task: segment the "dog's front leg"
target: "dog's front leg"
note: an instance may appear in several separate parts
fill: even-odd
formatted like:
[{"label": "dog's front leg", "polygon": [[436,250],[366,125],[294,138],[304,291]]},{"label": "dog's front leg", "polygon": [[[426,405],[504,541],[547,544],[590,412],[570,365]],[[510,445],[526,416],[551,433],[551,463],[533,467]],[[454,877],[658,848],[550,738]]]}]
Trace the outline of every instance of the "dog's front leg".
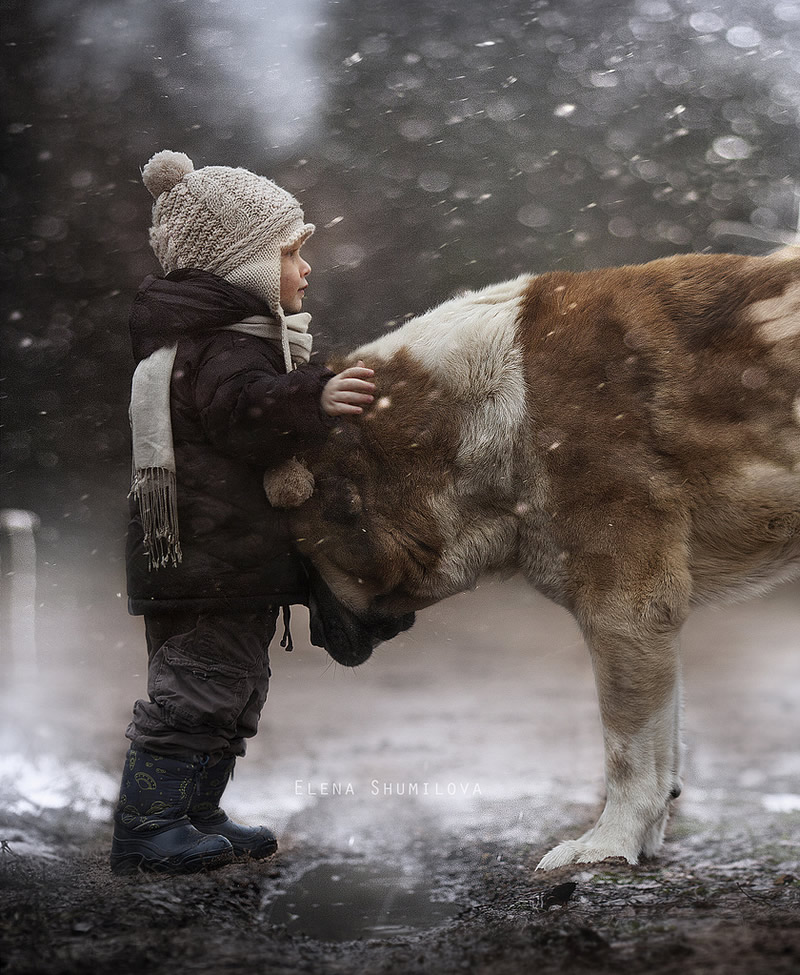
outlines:
[{"label": "dog's front leg", "polygon": [[595,627],[588,633],[599,699],[604,738],[607,798],[605,807],[596,825],[577,840],[567,841],[554,848],[538,863],[540,869],[551,869],[572,863],[597,862],[612,857],[621,857],[635,865],[641,854],[654,855],[661,845],[668,816],[669,800],[680,793],[680,676],[677,629],[672,632],[644,632],[634,624],[628,631],[618,627],[606,629]]}]

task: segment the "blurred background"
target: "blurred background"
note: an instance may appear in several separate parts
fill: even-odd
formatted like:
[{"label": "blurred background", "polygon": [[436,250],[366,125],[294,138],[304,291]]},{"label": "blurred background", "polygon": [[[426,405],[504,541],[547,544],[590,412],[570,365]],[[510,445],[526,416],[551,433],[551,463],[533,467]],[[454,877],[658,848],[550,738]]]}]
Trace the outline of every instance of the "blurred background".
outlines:
[{"label": "blurred background", "polygon": [[[138,621],[126,617],[122,555],[129,473],[128,395],[133,366],[125,322],[138,281],[158,268],[147,241],[151,200],[140,179],[140,167],[162,147],[185,151],[196,164],[240,165],[271,177],[297,195],[318,231],[305,249],[313,267],[307,309],[313,313],[316,355],[350,347],[465,289],[527,272],[645,261],[679,251],[765,253],[791,236],[797,224],[800,150],[800,0],[264,0],[2,0],[3,157],[0,184],[2,231],[2,508],[33,512],[35,556],[20,541],[26,530],[8,526],[1,555],[4,587],[28,611],[11,641],[8,596],[3,597],[4,633],[16,650],[4,658],[6,732],[28,741],[50,735],[47,748],[118,761],[130,699],[143,688],[144,649]],[[562,645],[580,647],[580,637],[566,629]]]}]

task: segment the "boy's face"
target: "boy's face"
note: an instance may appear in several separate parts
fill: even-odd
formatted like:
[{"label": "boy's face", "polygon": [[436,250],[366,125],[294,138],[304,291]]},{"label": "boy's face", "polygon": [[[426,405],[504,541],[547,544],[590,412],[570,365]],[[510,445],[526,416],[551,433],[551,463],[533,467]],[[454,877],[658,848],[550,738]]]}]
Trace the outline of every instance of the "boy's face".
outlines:
[{"label": "boy's face", "polygon": [[282,307],[286,313],[294,314],[302,311],[302,303],[307,285],[306,279],[311,270],[310,266],[300,254],[300,246],[293,249],[282,252],[281,257],[280,302]]}]

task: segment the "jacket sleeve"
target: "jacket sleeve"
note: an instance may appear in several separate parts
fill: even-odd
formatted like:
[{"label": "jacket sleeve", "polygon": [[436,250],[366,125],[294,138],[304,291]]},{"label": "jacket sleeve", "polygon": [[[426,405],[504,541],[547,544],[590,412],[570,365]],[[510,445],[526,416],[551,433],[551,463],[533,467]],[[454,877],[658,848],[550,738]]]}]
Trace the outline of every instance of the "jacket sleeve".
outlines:
[{"label": "jacket sleeve", "polygon": [[321,390],[334,373],[323,366],[312,364],[303,365],[288,375],[280,371],[281,353],[263,340],[235,333],[223,333],[210,342],[205,353],[198,363],[194,386],[196,404],[204,431],[215,448],[221,452],[267,469],[289,458],[299,450],[323,441],[334,424],[334,418],[327,416],[321,408]]}]

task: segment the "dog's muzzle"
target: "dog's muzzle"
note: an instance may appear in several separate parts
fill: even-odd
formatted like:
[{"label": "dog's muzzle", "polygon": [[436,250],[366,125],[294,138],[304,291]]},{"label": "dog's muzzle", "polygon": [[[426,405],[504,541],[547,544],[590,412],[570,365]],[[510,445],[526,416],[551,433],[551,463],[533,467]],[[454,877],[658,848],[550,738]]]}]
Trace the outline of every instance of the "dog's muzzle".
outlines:
[{"label": "dog's muzzle", "polygon": [[416,616],[412,613],[397,617],[358,617],[339,601],[313,565],[309,567],[309,601],[310,637],[312,644],[324,648],[335,661],[345,666],[352,667],[358,666],[368,659],[377,645],[391,639],[412,626]]}]

